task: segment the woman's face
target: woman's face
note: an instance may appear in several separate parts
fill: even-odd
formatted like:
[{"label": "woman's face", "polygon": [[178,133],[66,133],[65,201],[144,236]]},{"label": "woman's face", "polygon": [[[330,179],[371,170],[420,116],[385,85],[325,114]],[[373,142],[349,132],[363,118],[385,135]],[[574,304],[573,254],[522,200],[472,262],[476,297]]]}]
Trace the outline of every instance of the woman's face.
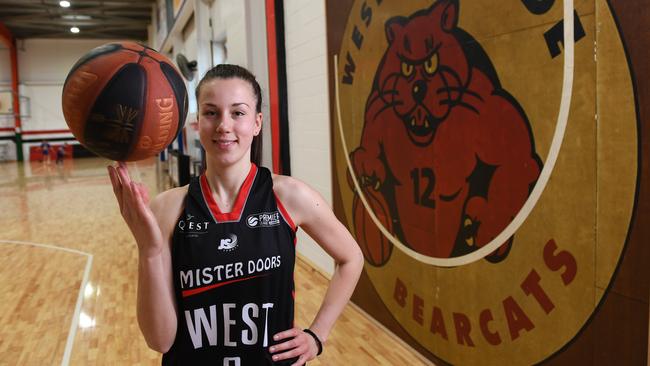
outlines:
[{"label": "woman's face", "polygon": [[256,99],[252,87],[247,81],[237,78],[231,78],[227,79],[215,78],[203,84],[200,91],[198,103],[199,107],[199,132],[200,140],[210,161],[223,166],[231,165],[243,160],[250,161],[250,153],[253,137],[260,133],[262,121],[262,114],[256,112]]}]

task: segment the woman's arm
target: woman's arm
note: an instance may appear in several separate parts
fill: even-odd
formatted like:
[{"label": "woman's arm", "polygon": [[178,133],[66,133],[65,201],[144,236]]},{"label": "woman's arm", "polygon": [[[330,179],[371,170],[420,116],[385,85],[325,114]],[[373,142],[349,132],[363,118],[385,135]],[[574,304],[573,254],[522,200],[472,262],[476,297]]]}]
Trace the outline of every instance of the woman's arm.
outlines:
[{"label": "woman's arm", "polygon": [[[363,255],[357,243],[345,226],[339,221],[321,195],[304,183],[291,177],[278,176],[274,178],[274,190],[296,225],[300,227],[322,247],[334,260],[336,265],[334,273],[320,308],[310,328],[319,338],[321,342],[325,343],[334,325],[350,298],[356,285],[363,267]],[[298,328],[294,328],[277,334],[274,339],[278,340],[288,338],[293,338],[282,344],[272,347],[271,353],[287,351],[276,355],[283,359],[301,356],[296,365],[300,365],[316,356],[317,349],[315,341],[310,335],[305,333]]]},{"label": "woman's arm", "polygon": [[125,164],[121,163],[117,168],[109,167],[109,174],[122,216],[129,227],[137,243],[139,258],[138,269],[137,312],[138,324],[149,347],[161,353],[167,352],[173,343],[176,335],[177,322],[172,277],[170,246],[175,221],[181,213],[185,188],[177,188],[161,193],[149,204],[148,192],[144,185],[131,181]]}]

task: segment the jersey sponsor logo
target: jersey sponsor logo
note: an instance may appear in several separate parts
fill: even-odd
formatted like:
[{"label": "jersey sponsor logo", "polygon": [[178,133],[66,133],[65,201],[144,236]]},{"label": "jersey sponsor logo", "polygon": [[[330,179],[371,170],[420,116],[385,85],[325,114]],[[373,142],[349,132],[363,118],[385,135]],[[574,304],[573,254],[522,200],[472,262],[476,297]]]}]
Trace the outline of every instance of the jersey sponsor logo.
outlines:
[{"label": "jersey sponsor logo", "polygon": [[282,264],[282,259],[280,255],[274,255],[255,259],[251,259],[246,262],[241,261],[206,267],[183,270],[178,272],[183,298],[231,284],[269,275],[271,270],[275,270],[280,268]]},{"label": "jersey sponsor logo", "polygon": [[280,224],[280,220],[279,211],[273,212],[266,212],[262,213],[252,214],[247,217],[246,223],[249,228],[253,228],[270,227],[277,226]]},{"label": "jersey sponsor logo", "polygon": [[186,236],[194,237],[202,234],[206,234],[208,229],[209,221],[202,221],[192,220],[196,217],[190,214],[187,214],[185,219],[179,220],[177,225],[180,231],[184,232]]},{"label": "jersey sponsor logo", "polygon": [[[187,329],[191,339],[193,347],[197,349],[210,346],[238,347],[244,345],[255,345],[261,343],[263,347],[267,347],[269,338],[268,320],[275,303],[267,302],[261,304],[251,303],[245,304],[239,308],[239,304],[233,303],[225,303],[197,309],[184,311]],[[244,325],[240,331],[235,335],[236,329],[240,328],[237,323]],[[207,338],[207,344],[203,343]]]},{"label": "jersey sponsor logo", "polygon": [[220,241],[219,245],[217,249],[219,250],[226,251],[231,251],[237,248],[238,242],[237,236],[234,234],[229,234],[229,237],[220,239]]},{"label": "jersey sponsor logo", "polygon": [[249,227],[257,227],[258,223],[259,223],[259,219],[257,217],[253,216],[249,216],[247,220],[247,223]]}]

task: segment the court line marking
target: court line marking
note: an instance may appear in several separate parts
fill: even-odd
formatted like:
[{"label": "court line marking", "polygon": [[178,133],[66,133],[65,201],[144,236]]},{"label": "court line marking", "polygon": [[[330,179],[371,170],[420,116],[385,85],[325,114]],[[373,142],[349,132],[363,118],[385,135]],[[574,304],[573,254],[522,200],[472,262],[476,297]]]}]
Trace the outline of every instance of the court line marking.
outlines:
[{"label": "court line marking", "polygon": [[93,255],[85,252],[73,249],[46,244],[22,241],[6,240],[0,240],[0,244],[14,244],[38,247],[55,250],[59,250],[75,254],[86,256],[87,259],[82,280],[76,302],[75,308],[67,338],[66,345],[61,365],[64,366],[68,366],[69,364],[75,337],[77,331],[83,298],[84,291],[87,284],[93,261]]},{"label": "court line marking", "polygon": [[573,0],[565,0],[563,4],[563,19],[564,53],[563,82],[561,100],[556,127],[550,148],[543,168],[534,187],[526,201],[518,213],[508,225],[491,241],[476,251],[458,257],[442,258],[427,256],[413,250],[404,244],[387,230],[371,209],[361,189],[351,163],[342,124],[340,105],[338,74],[338,55],[334,54],[334,76],[335,96],[338,127],[347,165],[356,191],[367,212],[377,227],[387,239],[403,252],[414,259],[423,263],[443,267],[454,267],[469,264],[485,257],[503,245],[521,226],[535,207],[549,180],[557,160],[564,136],[570,110],[574,71],[574,35]]}]

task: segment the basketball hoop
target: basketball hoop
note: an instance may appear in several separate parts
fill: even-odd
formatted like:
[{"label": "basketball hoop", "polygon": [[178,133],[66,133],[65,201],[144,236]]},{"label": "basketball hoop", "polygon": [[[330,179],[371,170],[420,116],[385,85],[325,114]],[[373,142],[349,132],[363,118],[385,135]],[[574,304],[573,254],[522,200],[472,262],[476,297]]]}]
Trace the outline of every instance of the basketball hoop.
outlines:
[{"label": "basketball hoop", "polygon": [[[0,90],[0,120],[4,120],[13,119],[15,115],[13,105],[13,90]],[[30,98],[26,96],[19,96],[20,110],[20,118],[28,118],[31,116],[30,111]]]}]

